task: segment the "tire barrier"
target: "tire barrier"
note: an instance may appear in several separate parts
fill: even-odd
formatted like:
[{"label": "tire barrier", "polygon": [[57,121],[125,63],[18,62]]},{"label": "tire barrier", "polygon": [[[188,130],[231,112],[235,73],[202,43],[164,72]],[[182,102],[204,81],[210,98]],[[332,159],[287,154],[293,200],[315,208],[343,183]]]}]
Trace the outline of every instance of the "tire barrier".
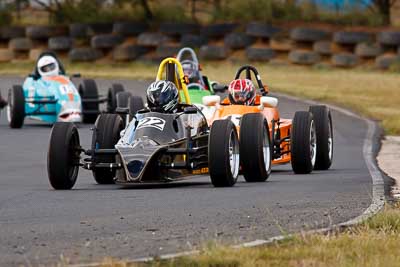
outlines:
[{"label": "tire barrier", "polygon": [[48,47],[50,50],[59,51],[66,51],[70,50],[73,46],[73,39],[69,37],[65,36],[60,36],[62,37],[52,37],[48,39]]},{"label": "tire barrier", "polygon": [[359,59],[356,55],[349,53],[339,53],[341,54],[336,54],[332,56],[332,64],[337,67],[346,68],[354,67],[355,66],[359,63]]},{"label": "tire barrier", "polygon": [[375,66],[379,69],[386,70],[390,68],[390,66],[394,64],[395,63],[400,63],[400,57],[399,55],[391,54],[387,54],[389,55],[384,55],[380,56],[375,59]]},{"label": "tire barrier", "polygon": [[179,51],[181,47],[180,45],[173,45],[165,44],[167,45],[161,44],[163,45],[159,45],[156,50],[156,55],[161,58],[174,57],[176,56]]},{"label": "tire barrier", "polygon": [[279,52],[289,52],[291,49],[292,51],[293,45],[292,40],[283,38],[279,38],[279,39],[272,38],[271,40],[270,38],[270,48]]},{"label": "tire barrier", "polygon": [[116,47],[113,51],[113,60],[118,61],[131,61],[136,59],[142,55],[148,53],[149,49],[145,47],[137,45],[128,45],[126,46],[120,46]]},{"label": "tire barrier", "polygon": [[122,43],[123,42],[123,38],[122,37],[118,35],[106,34],[100,34],[102,35],[97,35],[92,37],[91,40],[91,46],[92,48],[101,49],[109,49],[114,47]]},{"label": "tire barrier", "polygon": [[70,37],[74,38],[79,39],[87,38],[88,36],[89,26],[86,24],[74,23],[76,24],[70,24],[69,27],[69,33]]},{"label": "tire barrier", "polygon": [[276,53],[273,49],[269,48],[247,47],[249,48],[246,48],[246,53],[247,59],[251,60],[252,61],[269,61],[276,57]]},{"label": "tire barrier", "polygon": [[253,22],[246,25],[246,34],[253,37],[270,39],[271,38],[282,30],[278,27],[267,24],[259,23],[257,22]]},{"label": "tire barrier", "polygon": [[151,47],[156,47],[161,43],[166,43],[170,41],[170,38],[160,33],[148,32],[147,32],[139,35],[137,39],[137,44],[142,46]]},{"label": "tire barrier", "polygon": [[231,33],[227,35],[226,35],[224,39],[224,42],[227,47],[234,50],[238,49],[242,49],[245,48],[253,43],[254,40],[246,34],[244,33]]},{"label": "tire barrier", "polygon": [[176,23],[171,22],[167,23],[161,23],[159,31],[163,34],[174,37],[182,36],[182,35],[198,33],[200,30],[200,25],[193,23]]},{"label": "tire barrier", "polygon": [[290,38],[295,41],[302,42],[315,42],[330,38],[329,37],[329,33],[325,31],[317,29],[309,28],[298,27],[293,29],[292,29],[290,33]]},{"label": "tire barrier", "polygon": [[185,46],[194,47],[192,48],[200,47],[203,45],[207,44],[207,39],[203,36],[191,34],[186,34],[181,37],[181,44],[183,47]]},{"label": "tire barrier", "polygon": [[332,54],[332,43],[329,41],[318,41],[313,44],[313,50],[321,55],[326,56],[328,56]]},{"label": "tire barrier", "polygon": [[70,61],[75,62],[89,62],[94,61],[104,56],[102,52],[99,50],[92,48],[87,47],[85,48],[75,48],[71,50],[70,51],[68,55]]},{"label": "tire barrier", "polygon": [[382,32],[379,32],[377,35],[377,40],[380,44],[390,46],[399,46],[400,44],[400,32],[390,31],[386,31]]},{"label": "tire barrier", "polygon": [[222,60],[227,58],[229,53],[229,51],[225,46],[205,45],[200,48],[200,57],[201,59],[210,60]]},{"label": "tire barrier", "polygon": [[288,57],[291,63],[302,65],[312,65],[317,63],[320,62],[321,58],[321,57],[318,53],[313,51],[297,50],[293,50],[292,52],[291,50]]},{"label": "tire barrier", "polygon": [[364,43],[360,43],[356,45],[355,52],[356,55],[362,58],[373,58],[378,56],[382,54],[383,53],[383,49],[382,48],[379,44]]},{"label": "tire barrier", "polygon": [[15,51],[20,51],[18,52],[24,51],[28,51],[33,48],[33,43],[31,39],[25,38],[21,37],[23,38],[15,38],[10,40],[8,46],[10,50]]},{"label": "tire barrier", "polygon": [[89,36],[91,36],[103,34],[108,34],[112,33],[113,29],[113,24],[111,23],[92,23],[94,24],[90,24],[88,28],[88,32]]},{"label": "tire barrier", "polygon": [[2,27],[0,31],[0,37],[1,39],[6,40],[16,38],[25,37],[25,29],[24,27],[14,26],[10,26],[8,27]]},{"label": "tire barrier", "polygon": [[372,34],[364,32],[348,31],[342,31],[334,33],[333,38],[334,42],[338,44],[345,45],[355,45],[358,43],[369,42],[373,41],[374,37]]},{"label": "tire barrier", "polygon": [[114,23],[75,23],[64,26],[46,26],[40,25],[0,27],[0,42],[3,46],[0,50],[0,62],[7,62],[17,59],[24,60],[28,58],[33,61],[40,52],[47,50],[55,51],[68,56],[71,61],[95,61],[103,58],[116,61],[129,61],[138,60],[156,62],[165,57],[175,55],[180,47],[190,47],[198,49],[201,58],[211,60],[238,59],[243,60],[243,56],[250,61],[267,62],[279,62],[283,64],[317,65],[324,64],[330,66],[345,68],[355,67],[359,65],[374,64],[376,68],[387,69],[400,59],[396,54],[400,44],[400,31],[390,29],[384,30],[380,28],[364,30],[345,28],[341,30],[332,31],[332,27],[321,28],[321,26],[282,26],[259,22],[252,22],[242,25],[235,23],[219,23],[202,26],[195,23],[188,23],[166,22],[158,24],[130,21],[123,21]]},{"label": "tire barrier", "polygon": [[201,35],[202,35],[209,38],[219,38],[223,37],[227,34],[235,30],[236,27],[238,27],[238,24],[232,23],[221,23],[219,24],[213,24],[205,26],[201,29]]},{"label": "tire barrier", "polygon": [[136,36],[148,30],[148,24],[140,22],[120,22],[118,23],[114,23],[112,32],[115,34],[123,36]]},{"label": "tire barrier", "polygon": [[26,37],[36,40],[46,40],[51,37],[66,35],[68,33],[68,29],[67,28],[62,26],[58,27],[46,26],[28,26],[26,29]]}]

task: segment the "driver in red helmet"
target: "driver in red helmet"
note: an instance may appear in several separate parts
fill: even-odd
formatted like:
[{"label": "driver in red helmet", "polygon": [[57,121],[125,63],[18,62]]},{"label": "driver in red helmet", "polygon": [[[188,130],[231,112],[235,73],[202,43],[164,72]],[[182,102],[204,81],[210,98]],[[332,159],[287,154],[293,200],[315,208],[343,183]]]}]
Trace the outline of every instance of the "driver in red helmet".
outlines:
[{"label": "driver in red helmet", "polygon": [[229,93],[229,100],[231,104],[246,105],[253,105],[255,101],[256,95],[256,89],[252,81],[248,79],[237,79],[232,81],[229,85],[228,89]]}]

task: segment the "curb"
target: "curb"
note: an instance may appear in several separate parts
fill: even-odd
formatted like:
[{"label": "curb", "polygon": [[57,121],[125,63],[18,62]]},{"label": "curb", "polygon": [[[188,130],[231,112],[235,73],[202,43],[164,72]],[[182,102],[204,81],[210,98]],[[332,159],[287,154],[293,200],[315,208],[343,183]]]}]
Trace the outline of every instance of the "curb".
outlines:
[{"label": "curb", "polygon": [[[386,197],[385,194],[385,184],[383,176],[377,164],[375,146],[376,146],[375,142],[381,139],[378,136],[380,128],[376,122],[346,109],[333,105],[310,100],[302,99],[298,97],[291,96],[281,93],[273,93],[272,95],[285,98],[290,100],[299,101],[310,105],[323,104],[327,106],[332,110],[339,112],[348,116],[363,120],[367,126],[367,132],[364,138],[363,151],[364,159],[372,179],[372,201],[369,207],[360,215],[345,222],[333,225],[329,227],[306,231],[303,233],[308,234],[327,233],[335,231],[341,231],[349,227],[363,222],[379,212],[384,206]],[[166,260],[179,257],[195,255],[200,253],[200,250],[193,250],[175,253],[165,254],[154,257],[145,257],[123,260],[126,264],[142,262],[150,262],[156,260]],[[247,242],[232,246],[233,249],[242,248],[248,248],[271,244],[277,242],[293,237],[295,234],[275,236],[267,239],[260,239]],[[66,265],[70,267],[89,267],[102,266],[102,262],[95,262],[97,263],[79,264]]]}]

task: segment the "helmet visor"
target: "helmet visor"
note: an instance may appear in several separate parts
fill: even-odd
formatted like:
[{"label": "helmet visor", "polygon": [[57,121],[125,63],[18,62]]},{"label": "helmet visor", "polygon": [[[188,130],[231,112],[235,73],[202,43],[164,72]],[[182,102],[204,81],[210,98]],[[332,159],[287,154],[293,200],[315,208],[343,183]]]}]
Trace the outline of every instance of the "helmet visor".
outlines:
[{"label": "helmet visor", "polygon": [[252,98],[253,92],[249,91],[236,91],[235,89],[233,96],[234,100],[239,103],[244,103],[250,99]]},{"label": "helmet visor", "polygon": [[153,91],[149,96],[150,101],[156,106],[162,106],[166,104],[171,101],[172,98],[173,100],[173,97],[169,91],[164,92],[158,91]]},{"label": "helmet visor", "polygon": [[56,66],[55,63],[51,63],[49,64],[44,66],[39,69],[44,73],[45,73],[55,70]]}]

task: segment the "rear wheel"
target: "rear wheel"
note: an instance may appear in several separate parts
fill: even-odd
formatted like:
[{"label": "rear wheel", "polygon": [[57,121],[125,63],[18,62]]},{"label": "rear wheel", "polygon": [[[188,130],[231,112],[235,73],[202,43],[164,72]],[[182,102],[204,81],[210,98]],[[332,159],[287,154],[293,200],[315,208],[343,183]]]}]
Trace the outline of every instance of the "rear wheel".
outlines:
[{"label": "rear wheel", "polygon": [[319,105],[317,106],[311,106],[309,111],[313,114],[314,122],[315,120],[317,143],[317,149],[316,160],[315,164],[314,169],[319,170],[325,170],[329,169],[332,163],[333,153],[333,134],[332,119],[330,111],[327,106]]},{"label": "rear wheel", "polygon": [[291,134],[291,163],[293,171],[297,174],[304,174],[311,173],[314,167],[316,159],[317,148],[316,141],[316,132],[315,123],[312,115],[310,112],[300,111],[296,112],[292,123]]},{"label": "rear wheel", "polygon": [[94,80],[90,79],[86,79],[82,81],[82,82],[79,86],[79,93],[82,99],[82,108],[83,122],[86,123],[94,123],[99,113],[99,102],[98,89],[96,84]]},{"label": "rear wheel", "polygon": [[136,115],[137,111],[138,111],[144,108],[144,103],[142,98],[138,96],[131,96],[130,99],[129,107],[130,113],[130,117],[132,118]]},{"label": "rear wheel", "polygon": [[[95,123],[95,128],[96,134],[93,134],[92,140],[96,149],[113,149],[120,138],[120,133],[123,129],[123,124],[122,120],[120,116],[116,114],[101,114],[97,119]],[[114,179],[116,171],[109,168],[95,168],[93,171],[94,178],[98,184],[109,184],[114,183]],[[96,163],[102,162],[103,163],[111,163],[115,162],[115,156],[111,155],[97,155],[92,159]]]},{"label": "rear wheel", "polygon": [[244,177],[247,182],[263,182],[268,178],[271,172],[271,159],[272,157],[269,131],[267,122],[261,113],[250,113],[243,116],[240,123],[240,156],[242,169]]},{"label": "rear wheel", "polygon": [[121,92],[125,91],[123,85],[121,84],[112,84],[111,88],[109,88],[107,102],[107,112],[110,113],[114,113],[116,108],[117,108],[117,94]]},{"label": "rear wheel", "polygon": [[236,182],[238,177],[240,164],[239,149],[239,141],[235,126],[230,120],[217,120],[213,122],[210,132],[209,141],[208,145],[209,149],[208,155],[209,159],[209,172],[212,183],[215,187],[228,187],[233,186]]},{"label": "rear wheel", "polygon": [[48,176],[51,186],[55,189],[71,189],[76,182],[79,169],[80,151],[80,144],[78,131],[76,127],[73,123],[65,122],[58,122],[54,124],[51,132],[49,148],[47,158],[47,164]]},{"label": "rear wheel", "polygon": [[116,99],[117,107],[120,108],[129,108],[129,102],[131,95],[131,93],[129,92],[121,92],[116,95],[117,98]]},{"label": "rear wheel", "polygon": [[23,90],[22,86],[18,85],[14,85],[9,91],[8,98],[7,115],[9,124],[11,128],[20,128],[23,126],[25,115],[25,99]]}]

